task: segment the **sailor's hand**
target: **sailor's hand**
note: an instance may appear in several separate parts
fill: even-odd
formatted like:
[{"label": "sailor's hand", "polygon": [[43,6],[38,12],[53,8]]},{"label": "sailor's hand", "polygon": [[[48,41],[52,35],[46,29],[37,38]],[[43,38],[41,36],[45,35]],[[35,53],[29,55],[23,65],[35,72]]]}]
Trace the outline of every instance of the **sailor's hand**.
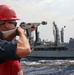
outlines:
[{"label": "sailor's hand", "polygon": [[37,29],[38,24],[34,24],[30,29],[31,32]]},{"label": "sailor's hand", "polygon": [[19,35],[24,34],[24,29],[20,28],[22,27],[17,27],[18,33]]}]

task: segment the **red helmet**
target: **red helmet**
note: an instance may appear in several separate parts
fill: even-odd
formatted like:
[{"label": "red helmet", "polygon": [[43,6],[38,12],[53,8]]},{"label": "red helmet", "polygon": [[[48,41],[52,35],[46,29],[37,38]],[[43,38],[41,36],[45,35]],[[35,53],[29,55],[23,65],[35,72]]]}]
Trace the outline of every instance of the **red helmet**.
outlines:
[{"label": "red helmet", "polygon": [[4,5],[0,5],[0,20],[19,20],[19,17],[18,19],[15,12],[10,6]]}]

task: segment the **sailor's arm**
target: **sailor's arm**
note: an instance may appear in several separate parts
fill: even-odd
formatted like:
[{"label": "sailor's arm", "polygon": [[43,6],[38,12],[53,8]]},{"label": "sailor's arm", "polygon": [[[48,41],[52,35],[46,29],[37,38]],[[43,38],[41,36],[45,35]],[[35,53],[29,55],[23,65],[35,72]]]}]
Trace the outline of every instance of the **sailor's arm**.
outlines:
[{"label": "sailor's arm", "polygon": [[[28,56],[31,52],[30,46],[29,42],[27,38],[28,37],[25,33],[24,35],[24,29],[23,29],[19,27],[18,29],[19,35],[20,36],[17,44],[17,54],[20,58]],[[32,25],[34,26],[30,28],[31,33],[32,31],[36,30],[37,26],[38,25]]]},{"label": "sailor's arm", "polygon": [[17,54],[20,58],[28,56],[31,52],[30,45],[27,38],[24,33],[24,30],[23,29],[19,27],[18,29],[19,35],[19,37],[17,45],[17,51],[16,52]]}]

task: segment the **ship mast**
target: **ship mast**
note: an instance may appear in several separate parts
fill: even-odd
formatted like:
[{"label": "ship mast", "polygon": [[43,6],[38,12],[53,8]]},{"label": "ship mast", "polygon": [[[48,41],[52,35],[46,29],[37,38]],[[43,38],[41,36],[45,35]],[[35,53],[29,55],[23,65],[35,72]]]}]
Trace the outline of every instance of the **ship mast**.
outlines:
[{"label": "ship mast", "polygon": [[53,21],[53,32],[54,38],[55,46],[58,46],[59,42],[60,44],[59,32],[57,25],[56,26],[55,21]]},{"label": "ship mast", "polygon": [[65,27],[62,27],[60,32],[61,36],[61,43],[64,43],[64,28],[67,26],[63,26]]}]

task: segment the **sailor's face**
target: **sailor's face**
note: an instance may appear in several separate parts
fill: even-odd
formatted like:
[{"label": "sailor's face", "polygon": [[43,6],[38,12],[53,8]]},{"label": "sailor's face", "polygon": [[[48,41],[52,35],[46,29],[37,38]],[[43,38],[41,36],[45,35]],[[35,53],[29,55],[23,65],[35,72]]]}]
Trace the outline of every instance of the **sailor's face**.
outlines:
[{"label": "sailor's face", "polygon": [[10,21],[6,22],[6,29],[9,30],[14,29],[16,27],[17,23],[16,21]]}]

